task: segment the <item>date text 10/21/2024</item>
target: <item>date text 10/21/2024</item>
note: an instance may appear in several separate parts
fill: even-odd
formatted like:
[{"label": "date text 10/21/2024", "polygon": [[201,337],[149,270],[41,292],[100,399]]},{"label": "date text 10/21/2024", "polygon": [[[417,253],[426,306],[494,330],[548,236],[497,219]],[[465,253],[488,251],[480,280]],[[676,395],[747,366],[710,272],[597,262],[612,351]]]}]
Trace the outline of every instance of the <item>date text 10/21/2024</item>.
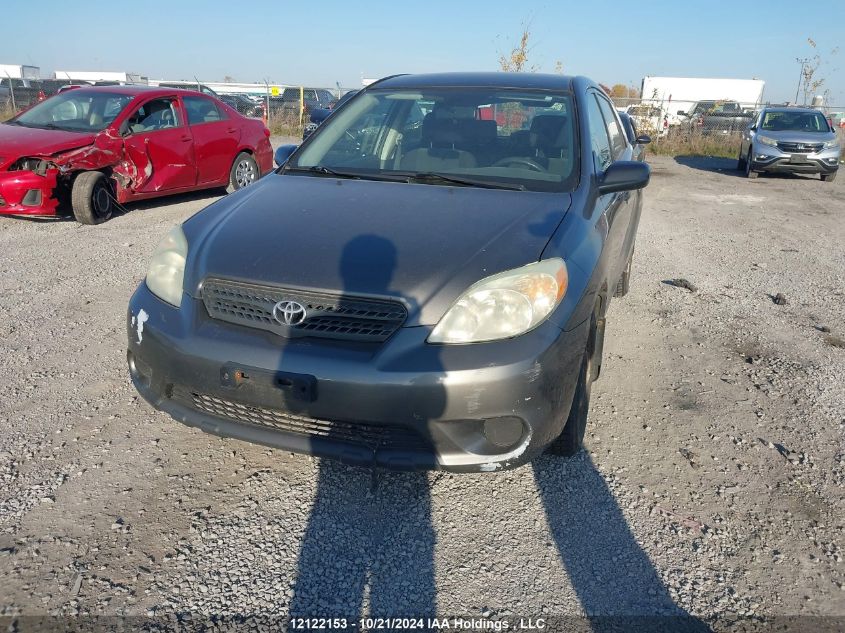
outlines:
[{"label": "date text 10/21/2024", "polygon": [[290,630],[299,631],[344,631],[413,630],[428,631],[432,630],[477,631],[506,631],[510,630],[539,631],[546,629],[545,619],[521,618],[514,622],[504,619],[468,618],[459,617],[443,618],[432,617],[428,618],[401,617],[397,618],[384,618],[374,617],[351,620],[346,618],[296,617],[290,620]]}]

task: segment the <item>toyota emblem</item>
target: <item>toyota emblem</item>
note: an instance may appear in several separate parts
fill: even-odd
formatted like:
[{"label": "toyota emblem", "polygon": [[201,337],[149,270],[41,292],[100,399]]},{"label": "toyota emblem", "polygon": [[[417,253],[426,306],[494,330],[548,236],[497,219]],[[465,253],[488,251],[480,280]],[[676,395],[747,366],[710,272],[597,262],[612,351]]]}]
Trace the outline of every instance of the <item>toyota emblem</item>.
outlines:
[{"label": "toyota emblem", "polygon": [[303,305],[294,301],[284,300],[276,303],[273,308],[272,313],[273,317],[281,324],[289,326],[297,325],[303,322],[306,317],[306,310]]}]

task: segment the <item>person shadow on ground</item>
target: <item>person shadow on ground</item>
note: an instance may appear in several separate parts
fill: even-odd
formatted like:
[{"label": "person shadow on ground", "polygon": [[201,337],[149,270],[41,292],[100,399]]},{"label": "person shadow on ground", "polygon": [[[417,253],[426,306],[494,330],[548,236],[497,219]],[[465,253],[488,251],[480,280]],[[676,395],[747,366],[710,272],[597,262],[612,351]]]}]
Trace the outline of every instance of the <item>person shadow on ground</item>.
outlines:
[{"label": "person shadow on ground", "polygon": [[[320,459],[316,493],[302,541],[289,613],[291,618],[340,617],[357,626],[359,618],[397,616],[427,619],[461,614],[437,614],[434,560],[435,539],[428,474],[424,471],[396,472],[349,466],[330,459]],[[575,620],[577,630],[610,631],[707,631],[711,630],[676,605],[648,557],[634,537],[610,489],[588,455],[583,452],[571,459],[540,457],[531,465],[551,532],[569,579],[589,620]],[[390,287],[398,253],[390,241],[376,235],[361,235],[347,243],[339,265],[345,293],[354,296],[378,278],[378,295],[391,296]],[[437,420],[447,407],[445,390],[433,386],[424,402],[413,403],[420,420]],[[440,361],[428,368],[427,375],[445,371]],[[538,614],[516,614],[531,617]]]},{"label": "person shadow on ground", "polygon": [[594,631],[675,632],[705,633],[711,630],[706,624],[677,605],[650,559],[634,536],[612,492],[588,453],[583,451],[569,459],[545,456],[535,460],[532,466],[550,529],[561,561],[588,621],[585,629]]},{"label": "person shadow on ground", "polygon": [[[290,617],[343,617],[356,626],[360,617],[412,616],[427,619],[436,615],[434,560],[435,537],[431,519],[431,504],[427,471],[396,472],[348,465],[329,459],[320,459],[318,468],[317,489],[300,549],[294,592],[289,611]],[[344,248],[339,265],[344,295],[361,295],[364,287],[369,295],[392,296],[390,288],[397,261],[397,250],[391,241],[376,235],[360,235],[349,241]],[[414,403],[414,410],[421,421],[439,418],[445,408],[445,391],[437,383],[430,385],[424,402]],[[436,359],[426,375],[437,376],[442,369]],[[425,444],[431,440],[425,435],[419,439]],[[409,305],[409,313],[414,311],[415,305]]]}]

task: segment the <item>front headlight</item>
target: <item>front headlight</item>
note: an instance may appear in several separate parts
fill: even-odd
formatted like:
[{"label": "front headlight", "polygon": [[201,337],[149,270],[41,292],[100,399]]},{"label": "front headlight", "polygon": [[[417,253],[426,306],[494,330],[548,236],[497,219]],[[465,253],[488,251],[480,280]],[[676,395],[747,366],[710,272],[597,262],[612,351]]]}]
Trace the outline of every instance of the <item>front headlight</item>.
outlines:
[{"label": "front headlight", "polygon": [[554,258],[500,273],[477,282],[464,292],[440,320],[428,338],[429,343],[461,344],[496,340],[518,336],[533,329],[548,317],[565,295],[568,283],[567,267],[562,259]]},{"label": "front headlight", "polygon": [[153,293],[163,300],[177,307],[181,304],[185,263],[188,250],[187,241],[179,224],[171,229],[155,250],[149,265],[145,283]]},{"label": "front headlight", "polygon": [[763,135],[758,135],[757,138],[758,141],[763,144],[775,147],[777,146],[777,140]]},{"label": "front headlight", "polygon": [[823,144],[823,149],[838,149],[839,147],[839,141],[836,139],[828,141]]}]

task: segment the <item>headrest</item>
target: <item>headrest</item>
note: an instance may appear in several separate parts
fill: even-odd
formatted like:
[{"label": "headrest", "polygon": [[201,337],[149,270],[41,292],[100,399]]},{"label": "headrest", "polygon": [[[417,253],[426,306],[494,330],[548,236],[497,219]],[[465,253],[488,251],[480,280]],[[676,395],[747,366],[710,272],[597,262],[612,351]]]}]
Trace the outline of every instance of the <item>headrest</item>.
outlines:
[{"label": "headrest", "polygon": [[568,117],[564,115],[536,115],[532,121],[530,128],[530,143],[534,146],[547,146],[560,147],[565,145],[567,137],[568,123]]}]

